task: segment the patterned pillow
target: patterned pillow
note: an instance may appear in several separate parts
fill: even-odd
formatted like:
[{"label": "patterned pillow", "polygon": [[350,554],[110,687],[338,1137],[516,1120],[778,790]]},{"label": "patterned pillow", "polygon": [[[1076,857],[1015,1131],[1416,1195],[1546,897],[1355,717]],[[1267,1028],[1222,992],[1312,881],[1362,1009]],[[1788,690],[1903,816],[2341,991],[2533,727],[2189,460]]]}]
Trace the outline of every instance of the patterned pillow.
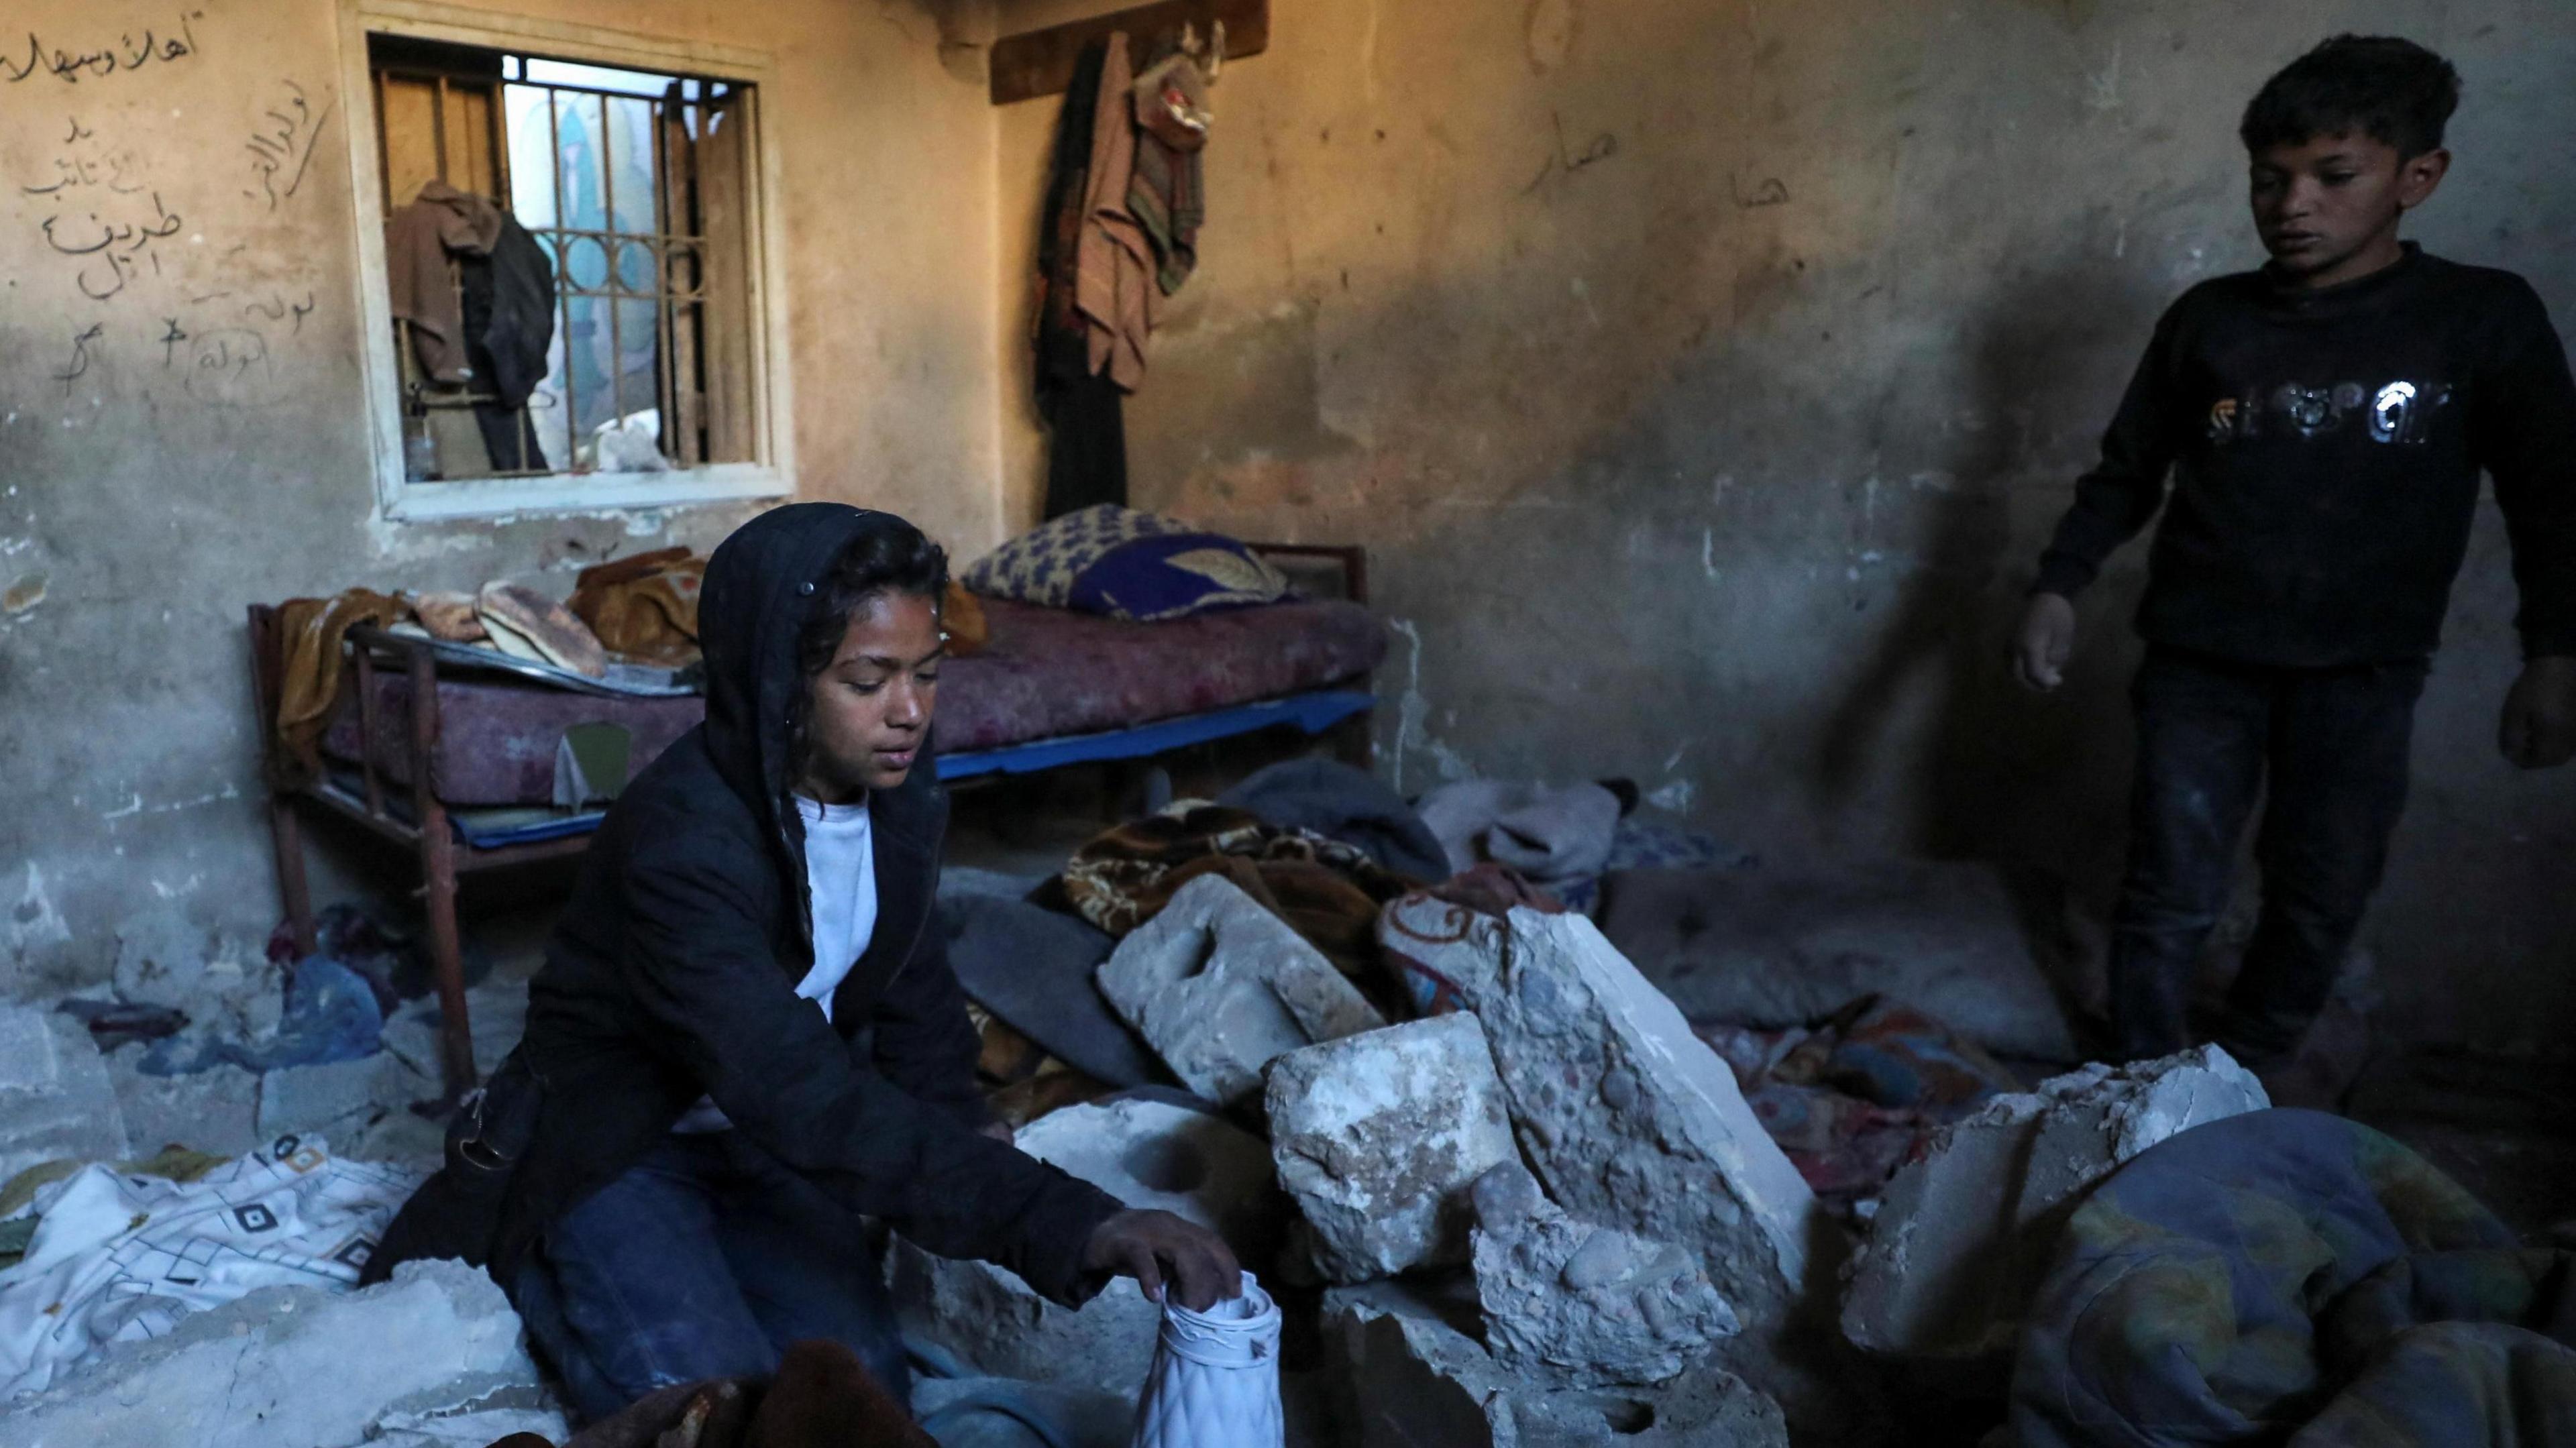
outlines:
[{"label": "patterned pillow", "polygon": [[1112,549],[1140,538],[1193,531],[1176,521],[1110,504],[1101,504],[1054,519],[1010,541],[971,565],[961,578],[968,589],[989,596],[1051,607],[1067,607],[1076,576]]},{"label": "patterned pillow", "polygon": [[1179,533],[1140,538],[1110,550],[1077,575],[1068,603],[1072,608],[1132,620],[1158,620],[1278,602],[1289,593],[1290,583],[1279,571],[1233,539],[1206,533]]},{"label": "patterned pillow", "polygon": [[1006,544],[965,570],[964,583],[975,592],[1044,606],[1063,607],[1134,620],[1154,620],[1280,601],[1292,591],[1285,576],[1234,539],[1195,530],[1176,520],[1111,505],[1100,505],[1058,518]]}]

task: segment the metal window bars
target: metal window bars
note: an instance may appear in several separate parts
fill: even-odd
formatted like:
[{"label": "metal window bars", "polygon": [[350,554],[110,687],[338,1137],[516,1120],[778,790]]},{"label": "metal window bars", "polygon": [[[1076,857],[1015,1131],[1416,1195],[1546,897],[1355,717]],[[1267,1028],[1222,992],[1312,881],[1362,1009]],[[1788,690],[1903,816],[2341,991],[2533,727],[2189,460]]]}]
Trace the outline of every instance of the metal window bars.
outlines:
[{"label": "metal window bars", "polygon": [[[534,477],[593,471],[607,463],[601,429],[627,429],[649,404],[654,447],[666,467],[749,460],[742,380],[722,375],[748,358],[750,337],[721,334],[747,324],[747,309],[730,295],[748,269],[749,256],[710,255],[726,245],[743,250],[742,199],[749,86],[669,76],[659,97],[558,81],[477,76],[467,80],[397,65],[375,66],[380,154],[388,210],[398,204],[385,101],[389,82],[427,87],[434,175],[463,190],[482,180],[514,214],[543,209],[545,224],[527,226],[554,263],[557,318],[545,381],[518,412],[521,458],[542,451],[549,469],[506,470],[484,464],[462,473],[431,466],[440,477]],[[489,393],[426,384],[415,375],[403,384],[406,445],[417,433],[436,441],[429,414],[496,402]],[[545,123],[543,180],[512,171],[511,119],[540,113]],[[568,181],[565,130],[575,117],[592,152],[579,183]],[[638,385],[629,362],[630,332],[639,348],[650,332],[649,381]],[[397,347],[411,369],[409,324],[397,320]],[[642,209],[631,205],[639,173],[650,198]],[[650,157],[632,155],[637,132],[649,139]],[[620,171],[628,184],[628,207],[618,206]],[[604,363],[596,349],[604,320],[608,346]],[[540,189],[520,206],[521,189],[533,180]]]}]

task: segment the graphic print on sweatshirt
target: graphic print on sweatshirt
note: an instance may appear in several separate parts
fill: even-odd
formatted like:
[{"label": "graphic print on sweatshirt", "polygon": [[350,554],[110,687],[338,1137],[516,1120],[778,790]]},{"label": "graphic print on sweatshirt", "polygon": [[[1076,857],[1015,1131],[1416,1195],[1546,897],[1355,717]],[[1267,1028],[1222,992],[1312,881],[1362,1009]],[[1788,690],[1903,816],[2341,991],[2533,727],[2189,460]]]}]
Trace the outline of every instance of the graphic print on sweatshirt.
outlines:
[{"label": "graphic print on sweatshirt", "polygon": [[2434,416],[2454,403],[2454,388],[2438,381],[2397,379],[2375,386],[2351,380],[2324,386],[2290,382],[2218,399],[2209,410],[2207,439],[2218,446],[2279,434],[2311,438],[2340,433],[2349,426],[2365,426],[2368,439],[2379,444],[2420,446],[2430,439]]}]

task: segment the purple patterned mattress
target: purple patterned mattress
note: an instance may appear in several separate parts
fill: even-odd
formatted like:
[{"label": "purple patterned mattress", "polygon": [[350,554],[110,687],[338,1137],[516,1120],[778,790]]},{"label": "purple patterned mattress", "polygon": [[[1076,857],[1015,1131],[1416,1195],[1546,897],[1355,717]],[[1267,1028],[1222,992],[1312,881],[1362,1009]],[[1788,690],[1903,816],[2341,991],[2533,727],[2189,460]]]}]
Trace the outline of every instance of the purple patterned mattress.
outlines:
[{"label": "purple patterned mattress", "polygon": [[[1339,601],[1298,602],[1144,624],[987,598],[991,636],[985,652],[944,666],[937,719],[939,753],[977,751],[1040,739],[1104,731],[1276,697],[1351,679],[1375,669],[1387,649],[1383,629],[1366,607]],[[466,808],[549,803],[555,756],[564,729],[583,723],[621,723],[631,732],[630,767],[639,771],[703,716],[702,699],[605,698],[493,678],[442,676],[437,686],[441,724],[432,783],[444,803]],[[409,679],[396,670],[376,676],[378,726],[372,761],[388,785],[408,789],[412,775],[408,733]],[[358,706],[354,688],[344,690],[322,747],[325,754],[348,764],[359,762]]]}]

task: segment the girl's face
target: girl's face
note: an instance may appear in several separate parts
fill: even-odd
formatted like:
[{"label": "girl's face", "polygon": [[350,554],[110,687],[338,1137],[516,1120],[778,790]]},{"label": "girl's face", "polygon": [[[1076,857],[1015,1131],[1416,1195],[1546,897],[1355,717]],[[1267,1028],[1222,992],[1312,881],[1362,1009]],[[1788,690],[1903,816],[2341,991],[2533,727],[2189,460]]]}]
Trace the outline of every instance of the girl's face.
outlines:
[{"label": "girl's face", "polygon": [[809,681],[808,760],[798,791],[824,804],[855,804],[867,791],[899,787],[915,764],[931,721],[944,643],[933,598],[891,592],[867,599],[854,612],[832,661]]}]

